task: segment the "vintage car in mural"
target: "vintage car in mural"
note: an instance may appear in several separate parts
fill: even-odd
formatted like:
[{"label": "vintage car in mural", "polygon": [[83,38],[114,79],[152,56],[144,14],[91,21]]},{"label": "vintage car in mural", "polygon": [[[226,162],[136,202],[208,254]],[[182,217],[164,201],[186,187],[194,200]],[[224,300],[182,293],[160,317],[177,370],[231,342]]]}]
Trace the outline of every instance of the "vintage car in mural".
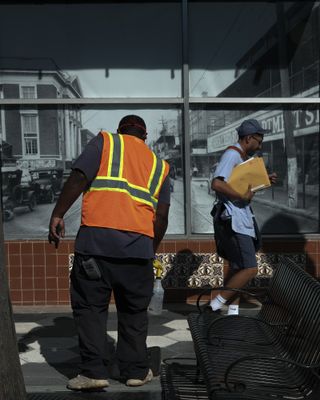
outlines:
[{"label": "vintage car in mural", "polygon": [[3,217],[6,222],[14,218],[14,209],[18,207],[27,207],[30,211],[34,210],[37,204],[36,195],[34,191],[30,186],[29,182],[23,182],[22,177],[23,171],[13,166],[3,166],[2,169],[2,191],[3,213]]},{"label": "vintage car in mural", "polygon": [[30,173],[32,178],[31,185],[36,194],[37,202],[40,203],[53,203],[61,191],[64,181],[63,168],[42,168],[40,169],[31,170]]}]

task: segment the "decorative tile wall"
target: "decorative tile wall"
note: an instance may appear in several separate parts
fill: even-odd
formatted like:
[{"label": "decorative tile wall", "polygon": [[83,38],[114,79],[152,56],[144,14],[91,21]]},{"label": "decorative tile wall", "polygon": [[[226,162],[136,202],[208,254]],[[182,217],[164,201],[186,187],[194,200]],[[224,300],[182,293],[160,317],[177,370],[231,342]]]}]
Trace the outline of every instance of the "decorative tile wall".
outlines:
[{"label": "decorative tile wall", "polygon": [[200,288],[206,286],[217,287],[223,285],[223,274],[224,264],[223,259],[219,257],[216,253],[193,253],[191,251],[187,252],[159,254],[158,253],[157,258],[163,266],[162,279],[164,289],[165,288],[182,288],[186,287],[191,288]]},{"label": "decorative tile wall", "polygon": [[[162,278],[164,288],[186,288],[219,287],[224,285],[224,273],[225,265],[224,260],[215,253],[203,253],[182,252],[176,253],[157,254],[157,258],[161,263],[163,267]],[[260,285],[263,278],[271,278],[273,269],[277,267],[281,260],[281,256],[287,257],[304,269],[306,268],[306,258],[305,254],[284,253],[280,254],[273,254],[257,253],[258,265],[258,272],[255,284]]]},{"label": "decorative tile wall", "polygon": [[[69,305],[69,275],[73,254],[73,241],[64,239],[58,250],[44,241],[11,241],[5,243],[6,260],[11,296],[11,300],[14,305]],[[227,267],[215,252],[215,244],[213,240],[174,240],[162,242],[157,257],[164,267],[163,278],[167,301],[174,302],[184,301],[192,302],[196,301],[196,293],[203,287],[217,287],[223,285],[223,277]],[[285,240],[273,239],[264,241],[262,252],[258,254],[259,274],[254,283],[259,286],[263,280],[268,278],[272,272],[272,268],[277,266],[281,255],[288,256],[313,276],[320,277],[320,239]]]}]

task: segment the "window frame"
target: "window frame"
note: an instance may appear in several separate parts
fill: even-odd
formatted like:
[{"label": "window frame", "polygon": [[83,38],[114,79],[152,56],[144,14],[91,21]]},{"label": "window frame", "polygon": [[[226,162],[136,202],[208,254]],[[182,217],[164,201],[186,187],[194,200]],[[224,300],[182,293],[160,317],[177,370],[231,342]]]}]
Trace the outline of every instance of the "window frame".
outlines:
[{"label": "window frame", "polygon": [[[24,110],[20,112],[21,124],[22,147],[22,152],[23,156],[27,159],[33,159],[39,155],[40,138],[39,137],[39,122],[38,113],[35,111],[29,110],[31,111],[28,111]],[[26,132],[25,129],[25,125],[24,118],[26,118],[27,117],[34,117],[35,121],[35,132]],[[37,149],[37,153],[27,153],[27,147],[26,142],[28,139],[32,139],[31,140],[36,142]],[[27,135],[33,135],[29,137]]]},{"label": "window frame", "polygon": [[[37,89],[36,85],[32,85],[20,84],[19,86],[20,98],[23,99],[37,99]],[[32,88],[34,91],[34,97],[24,97],[24,88],[28,88],[28,89]]]}]

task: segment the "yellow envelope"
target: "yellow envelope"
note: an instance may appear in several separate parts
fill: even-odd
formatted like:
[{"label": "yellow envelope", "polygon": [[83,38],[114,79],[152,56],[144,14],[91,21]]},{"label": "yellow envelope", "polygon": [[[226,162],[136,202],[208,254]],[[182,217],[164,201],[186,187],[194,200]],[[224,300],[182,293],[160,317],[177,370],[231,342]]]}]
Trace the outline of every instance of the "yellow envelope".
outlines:
[{"label": "yellow envelope", "polygon": [[262,157],[257,157],[255,158],[251,158],[238,165],[233,169],[231,174],[227,182],[232,188],[240,194],[243,195],[247,192],[249,184],[251,187],[251,191],[254,192],[271,186],[267,171]]}]

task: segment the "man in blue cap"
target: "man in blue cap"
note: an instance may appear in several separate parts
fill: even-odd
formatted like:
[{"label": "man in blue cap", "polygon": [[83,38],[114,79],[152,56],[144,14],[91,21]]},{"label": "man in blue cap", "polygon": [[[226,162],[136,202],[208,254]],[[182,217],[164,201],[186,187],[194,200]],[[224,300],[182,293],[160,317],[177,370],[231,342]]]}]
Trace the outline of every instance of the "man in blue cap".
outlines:
[{"label": "man in blue cap", "polygon": [[[254,194],[249,186],[244,196],[241,195],[228,185],[227,181],[231,174],[233,168],[255,154],[257,151],[261,150],[264,135],[270,131],[263,128],[256,119],[245,119],[237,129],[238,135],[238,142],[233,146],[229,146],[223,154],[214,174],[211,184],[212,189],[216,192],[218,200],[214,216],[215,234],[218,249],[229,262],[231,277],[225,285],[229,288],[241,288],[257,275],[257,266],[256,253],[260,247],[259,233],[250,204]],[[216,296],[210,303],[211,309],[216,312],[220,310],[225,303],[234,296],[234,291],[223,291]],[[239,314],[239,297],[229,305],[228,315]],[[276,183],[276,174],[274,173],[269,175],[270,183]]]}]

